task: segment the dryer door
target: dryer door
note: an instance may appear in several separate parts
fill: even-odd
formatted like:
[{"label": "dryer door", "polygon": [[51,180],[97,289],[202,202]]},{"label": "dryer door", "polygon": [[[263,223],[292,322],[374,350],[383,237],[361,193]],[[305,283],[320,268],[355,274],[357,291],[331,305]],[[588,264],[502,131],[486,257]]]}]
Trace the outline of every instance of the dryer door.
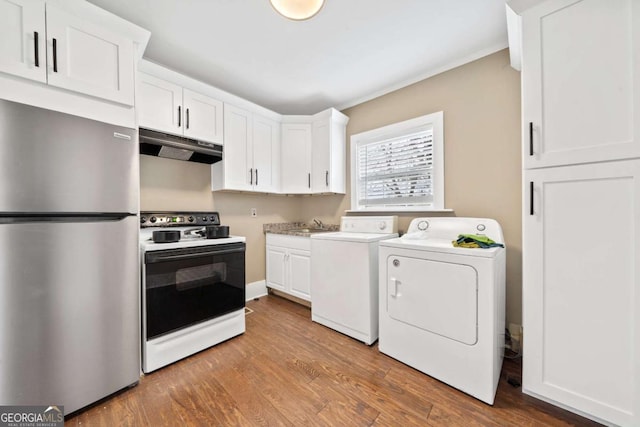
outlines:
[{"label": "dryer door", "polygon": [[477,341],[477,272],[472,266],[399,256],[389,256],[387,260],[387,313],[393,319],[468,345],[474,345]]}]

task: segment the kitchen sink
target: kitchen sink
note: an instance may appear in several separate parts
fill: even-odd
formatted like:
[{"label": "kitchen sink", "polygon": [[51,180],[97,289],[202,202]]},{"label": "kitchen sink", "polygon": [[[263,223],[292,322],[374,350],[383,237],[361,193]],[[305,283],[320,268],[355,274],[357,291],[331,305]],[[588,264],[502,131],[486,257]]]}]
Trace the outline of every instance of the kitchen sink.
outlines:
[{"label": "kitchen sink", "polygon": [[293,229],[288,230],[294,232],[309,233],[330,232],[336,230],[332,230],[321,228],[296,228],[294,229]]}]

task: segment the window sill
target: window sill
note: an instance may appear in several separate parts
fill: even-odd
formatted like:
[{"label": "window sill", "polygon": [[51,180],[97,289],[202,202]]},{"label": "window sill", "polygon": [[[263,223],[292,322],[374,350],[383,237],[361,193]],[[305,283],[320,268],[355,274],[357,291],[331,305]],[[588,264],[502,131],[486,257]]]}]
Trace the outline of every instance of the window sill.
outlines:
[{"label": "window sill", "polygon": [[351,210],[346,210],[346,213],[397,213],[397,214],[421,212],[426,213],[445,213],[454,212],[454,209],[437,209],[418,207],[413,208],[409,207],[404,208],[389,208],[373,209]]}]

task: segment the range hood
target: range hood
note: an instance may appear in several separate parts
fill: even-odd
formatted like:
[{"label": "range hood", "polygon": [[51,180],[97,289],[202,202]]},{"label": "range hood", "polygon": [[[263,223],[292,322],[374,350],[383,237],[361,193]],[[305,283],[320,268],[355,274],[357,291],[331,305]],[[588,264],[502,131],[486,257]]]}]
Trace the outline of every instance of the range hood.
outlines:
[{"label": "range hood", "polygon": [[146,129],[140,127],[139,135],[140,154],[208,164],[212,164],[222,160],[223,149],[222,145],[182,137]]}]

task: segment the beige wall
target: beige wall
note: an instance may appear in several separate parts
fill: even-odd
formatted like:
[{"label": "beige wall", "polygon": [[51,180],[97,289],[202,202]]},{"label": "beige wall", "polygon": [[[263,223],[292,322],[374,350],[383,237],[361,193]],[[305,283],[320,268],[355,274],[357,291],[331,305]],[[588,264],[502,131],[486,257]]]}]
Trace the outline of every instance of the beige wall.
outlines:
[{"label": "beige wall", "polygon": [[[214,210],[220,213],[222,223],[229,226],[232,234],[245,236],[247,240],[246,261],[246,277],[247,283],[263,280],[265,276],[265,237],[262,230],[263,223],[300,221],[301,206],[300,199],[291,197],[272,195],[259,195],[247,193],[212,193],[210,189],[211,178],[209,165],[145,156],[140,156],[141,184],[141,210]],[[253,218],[250,214],[250,208],[257,208],[258,218]]]},{"label": "beige wall", "polygon": [[[445,207],[454,209],[454,216],[494,218],[501,224],[507,245],[507,321],[521,324],[522,248],[521,233],[521,163],[520,122],[520,74],[510,67],[507,49],[343,111],[350,119],[347,129],[347,141],[354,134],[438,111],[444,111],[445,179]],[[350,206],[350,195],[344,196],[312,197],[306,200],[302,207],[303,218],[319,217],[324,221],[336,221]],[[400,216],[399,229],[405,232],[411,219],[418,216],[437,216],[442,214],[411,214]],[[348,142],[347,153],[351,153]],[[347,171],[351,167],[348,160]]]},{"label": "beige wall", "polygon": [[[507,321],[521,324],[521,286],[522,282],[521,249],[520,75],[509,66],[508,50],[504,50],[343,111],[351,118],[347,128],[347,142],[350,135],[437,111],[444,111],[445,153],[445,206],[456,210],[452,215],[495,218],[502,225],[507,247]],[[291,197],[210,192],[209,166],[171,160],[141,156],[141,210],[213,209],[220,211],[222,222],[231,226],[231,232],[247,236],[247,283],[265,278],[264,237],[261,224],[268,222],[309,221],[316,217],[327,223],[336,223],[350,206],[350,196],[321,196]],[[400,230],[405,231],[412,218],[428,214],[400,215]],[[250,218],[251,207],[258,208],[258,218]]]}]

